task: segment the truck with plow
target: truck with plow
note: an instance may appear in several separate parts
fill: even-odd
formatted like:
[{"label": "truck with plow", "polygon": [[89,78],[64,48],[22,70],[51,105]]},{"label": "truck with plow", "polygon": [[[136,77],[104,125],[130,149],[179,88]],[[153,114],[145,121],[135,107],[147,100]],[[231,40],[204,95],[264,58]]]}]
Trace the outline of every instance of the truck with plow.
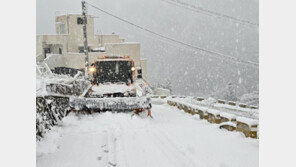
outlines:
[{"label": "truck with plow", "polygon": [[129,56],[101,56],[89,67],[89,78],[90,84],[80,96],[74,96],[70,97],[69,103],[71,108],[75,111],[84,111],[93,112],[110,111],[123,112],[134,111],[138,113],[148,109],[148,116],[151,116],[150,108],[152,107],[150,97],[146,96],[146,85],[141,84],[137,84],[136,69],[134,62]]}]

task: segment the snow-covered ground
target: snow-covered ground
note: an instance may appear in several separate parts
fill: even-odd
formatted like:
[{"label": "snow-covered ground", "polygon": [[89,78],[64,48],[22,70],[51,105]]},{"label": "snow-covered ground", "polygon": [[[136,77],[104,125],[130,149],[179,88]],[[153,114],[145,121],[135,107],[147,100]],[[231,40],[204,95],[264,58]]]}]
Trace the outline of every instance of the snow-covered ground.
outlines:
[{"label": "snow-covered ground", "polygon": [[37,142],[37,167],[78,167],[85,166],[90,167],[94,166],[99,167],[113,166],[122,167],[209,167],[254,167],[258,166],[259,156],[259,140],[255,139],[245,138],[242,133],[234,132],[229,132],[218,128],[218,125],[212,124],[177,109],[166,104],[154,104],[152,110],[154,119],[148,118],[145,114],[131,117],[132,113],[114,113],[108,112],[99,114],[87,115],[79,115],[71,114],[63,119],[63,123],[49,132],[42,141]]}]

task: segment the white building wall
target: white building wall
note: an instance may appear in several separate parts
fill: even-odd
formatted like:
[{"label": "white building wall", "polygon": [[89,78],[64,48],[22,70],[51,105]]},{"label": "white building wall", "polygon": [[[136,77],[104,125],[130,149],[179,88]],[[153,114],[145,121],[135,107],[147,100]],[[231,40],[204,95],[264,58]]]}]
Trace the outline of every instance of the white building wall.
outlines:
[{"label": "white building wall", "polygon": [[141,59],[142,74],[142,76],[146,81],[147,79],[147,59]]},{"label": "white building wall", "polygon": [[[49,44],[53,44],[56,46],[62,46],[62,60],[60,57],[56,57],[57,59],[53,57],[50,59],[54,59],[49,62],[51,68],[64,66],[67,67],[80,69],[84,68],[84,53],[79,53],[78,46],[83,46],[83,31],[82,24],[77,24],[77,17],[83,17],[80,15],[70,14],[72,15],[64,15],[56,17],[56,31],[57,35],[37,35],[36,40],[36,56],[43,54],[43,47]],[[91,49],[95,48],[104,47],[106,52],[89,52],[89,61],[91,65],[97,57],[101,55],[117,55],[122,56],[129,55],[131,59],[133,59],[135,63],[135,66],[142,66],[143,79],[147,79],[147,71],[146,60],[141,61],[140,56],[140,44],[138,43],[125,42],[125,40],[118,37],[120,36],[115,34],[105,35],[94,35],[94,20],[91,16],[87,16],[87,31],[88,43]],[[64,61],[60,63],[51,63],[58,60],[58,61]]]},{"label": "white building wall", "polygon": [[98,41],[99,45],[103,45],[102,46],[107,43],[120,43],[124,42],[124,40],[119,38],[119,35],[113,34],[109,34],[111,35],[95,35],[96,40]]},{"label": "white building wall", "polygon": [[[80,69],[84,69],[85,67],[85,57],[84,53],[70,53],[66,55],[63,55],[63,60],[65,63],[65,67]],[[94,53],[89,53],[89,64],[91,65],[99,56],[106,55],[106,53],[102,52],[92,52]]]},{"label": "white building wall", "polygon": [[67,52],[67,35],[37,35],[36,38],[36,56],[39,56],[40,54],[44,54],[43,51],[43,49],[44,45],[49,44],[58,44],[62,45],[62,53]]},{"label": "white building wall", "polygon": [[106,52],[111,54],[112,55],[117,55],[122,56],[129,55],[131,59],[133,59],[135,63],[136,66],[140,66],[140,44],[138,43],[106,43],[105,46]]}]

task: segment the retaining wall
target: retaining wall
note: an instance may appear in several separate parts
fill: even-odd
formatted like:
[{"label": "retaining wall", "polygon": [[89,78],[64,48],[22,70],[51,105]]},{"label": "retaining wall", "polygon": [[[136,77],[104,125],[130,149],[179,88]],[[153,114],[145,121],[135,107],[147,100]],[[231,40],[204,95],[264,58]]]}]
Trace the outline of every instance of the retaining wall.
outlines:
[{"label": "retaining wall", "polygon": [[226,129],[230,131],[234,131],[235,130],[239,132],[242,132],[246,137],[257,138],[258,138],[258,128],[259,124],[258,120],[250,119],[252,118],[236,117],[235,115],[227,113],[223,113],[223,111],[215,110],[202,106],[200,106],[192,104],[175,99],[168,99],[167,102],[169,105],[174,106],[184,111],[193,115],[198,114],[200,118],[200,119],[204,119],[211,123],[219,124],[221,129]]}]

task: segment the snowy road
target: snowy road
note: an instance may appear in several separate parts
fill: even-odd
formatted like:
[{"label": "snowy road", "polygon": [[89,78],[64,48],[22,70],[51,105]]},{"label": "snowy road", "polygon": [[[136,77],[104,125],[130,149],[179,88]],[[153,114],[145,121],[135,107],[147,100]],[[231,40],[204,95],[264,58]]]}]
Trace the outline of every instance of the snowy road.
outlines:
[{"label": "snowy road", "polygon": [[43,141],[37,143],[37,167],[90,167],[94,166],[99,167],[113,166],[122,167],[223,167],[254,167],[258,166],[259,156],[259,140],[246,138],[241,133],[220,130],[217,125],[212,124],[172,107],[165,104],[159,105],[154,104],[152,110],[154,119],[146,118],[146,116],[137,116],[131,117],[131,113],[112,113],[108,112],[100,114],[89,115],[85,115],[78,117],[73,114],[65,118],[61,126],[55,128],[47,135]]}]

